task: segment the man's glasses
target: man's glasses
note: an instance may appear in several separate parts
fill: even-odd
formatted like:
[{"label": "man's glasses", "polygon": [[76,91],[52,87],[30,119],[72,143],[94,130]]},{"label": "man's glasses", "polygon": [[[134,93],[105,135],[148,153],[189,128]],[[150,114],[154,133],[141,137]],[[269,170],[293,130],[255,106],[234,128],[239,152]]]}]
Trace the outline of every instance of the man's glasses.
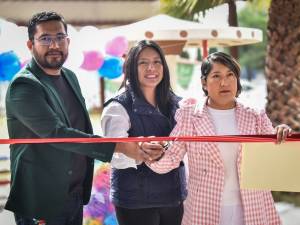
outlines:
[{"label": "man's glasses", "polygon": [[64,44],[66,39],[69,36],[66,34],[59,34],[55,36],[47,35],[43,36],[34,40],[38,41],[41,45],[48,46],[50,46],[52,42],[54,42],[58,44],[58,45],[62,45]]}]

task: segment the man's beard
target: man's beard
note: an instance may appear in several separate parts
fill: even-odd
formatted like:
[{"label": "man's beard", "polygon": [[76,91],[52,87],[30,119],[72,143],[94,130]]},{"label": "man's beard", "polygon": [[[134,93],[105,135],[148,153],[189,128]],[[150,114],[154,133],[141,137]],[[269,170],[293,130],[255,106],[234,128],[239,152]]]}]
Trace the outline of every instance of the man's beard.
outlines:
[{"label": "man's beard", "polygon": [[[33,55],[38,64],[42,67],[46,69],[60,69],[63,65],[67,58],[68,54],[68,53],[65,54],[61,51],[56,50],[52,50],[47,52],[43,56],[37,53],[37,52],[33,47]],[[52,57],[52,60],[50,60],[47,56],[51,55],[52,54],[58,54],[61,56],[58,58]]]}]

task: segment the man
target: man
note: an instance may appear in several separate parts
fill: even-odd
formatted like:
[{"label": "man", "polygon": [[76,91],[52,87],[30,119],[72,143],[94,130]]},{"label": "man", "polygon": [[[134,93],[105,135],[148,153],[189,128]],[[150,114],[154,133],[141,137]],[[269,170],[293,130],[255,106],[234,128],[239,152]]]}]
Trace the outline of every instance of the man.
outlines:
[{"label": "man", "polygon": [[[36,14],[29,22],[28,29],[29,38],[27,45],[32,54],[33,58],[26,68],[19,73],[9,86],[6,97],[6,108],[9,138],[31,138],[94,137],[90,121],[76,76],[72,71],[62,67],[68,55],[69,39],[67,33],[67,27],[63,18],[55,12],[44,12]],[[84,144],[74,143],[58,143],[54,144],[23,144],[11,145],[11,190],[5,208],[14,212],[17,225],[26,225],[46,223],[48,225],[82,225],[82,211],[83,205],[88,203],[90,196],[93,173],[93,157],[102,161],[109,162],[114,151],[122,152],[138,160],[145,160],[149,157],[156,158],[162,152],[154,151],[148,155],[139,149],[135,143],[88,143]],[[161,150],[160,144],[153,147]]]}]

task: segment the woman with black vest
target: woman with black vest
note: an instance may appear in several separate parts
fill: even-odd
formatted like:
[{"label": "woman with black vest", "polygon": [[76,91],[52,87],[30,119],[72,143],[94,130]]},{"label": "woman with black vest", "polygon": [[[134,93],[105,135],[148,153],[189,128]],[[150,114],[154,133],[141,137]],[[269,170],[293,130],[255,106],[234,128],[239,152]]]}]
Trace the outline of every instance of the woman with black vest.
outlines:
[{"label": "woman with black vest", "polygon": [[[174,115],[177,108],[180,98],[173,93],[170,86],[170,79],[169,70],[163,53],[161,49],[154,41],[141,41],[130,50],[124,64],[124,71],[125,77],[122,85],[123,91],[118,95],[107,102],[102,115],[101,123],[104,135],[107,137],[127,137],[150,136],[168,136],[175,125]],[[183,214],[183,201],[187,196],[185,173],[183,161],[179,167],[166,174],[160,175],[152,171],[143,163],[137,162],[129,158],[122,154],[114,154],[112,162],[111,187],[111,193],[112,201],[116,208],[116,212],[119,225],[180,225]]]}]

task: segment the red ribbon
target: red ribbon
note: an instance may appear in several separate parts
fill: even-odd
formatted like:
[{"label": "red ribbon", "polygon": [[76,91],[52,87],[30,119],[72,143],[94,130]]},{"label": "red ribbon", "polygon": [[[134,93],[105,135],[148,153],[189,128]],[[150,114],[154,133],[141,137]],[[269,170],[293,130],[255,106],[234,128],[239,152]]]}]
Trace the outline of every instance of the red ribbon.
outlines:
[{"label": "red ribbon", "polygon": [[[138,137],[116,138],[44,138],[22,139],[0,139],[0,144],[24,144],[57,143],[97,143],[120,142],[138,142],[161,141],[174,141],[197,142],[276,142],[276,135],[226,135],[224,136],[188,136],[166,137]],[[296,141],[300,141],[300,133],[296,133],[288,137],[285,141],[289,142],[290,141],[294,142]]]}]

